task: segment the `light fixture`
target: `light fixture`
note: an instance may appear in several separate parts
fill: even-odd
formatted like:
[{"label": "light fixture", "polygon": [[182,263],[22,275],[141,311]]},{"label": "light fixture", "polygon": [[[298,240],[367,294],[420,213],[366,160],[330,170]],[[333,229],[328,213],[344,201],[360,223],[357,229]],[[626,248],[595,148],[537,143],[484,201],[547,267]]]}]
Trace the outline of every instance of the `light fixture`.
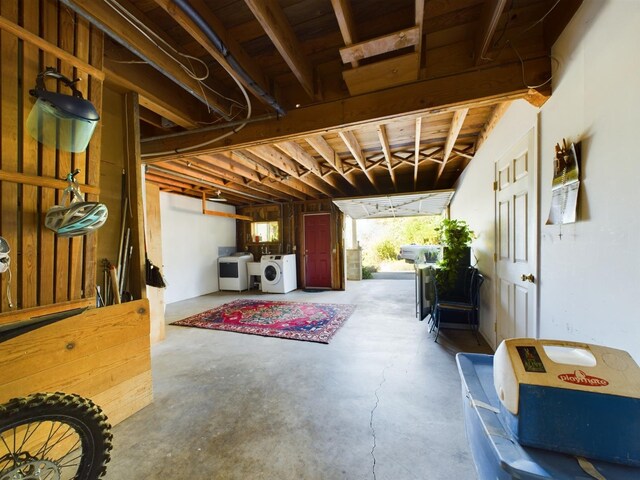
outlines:
[{"label": "light fixture", "polygon": [[[37,99],[27,119],[27,132],[40,143],[62,150],[72,152],[85,152],[100,117],[92,103],[84,99],[81,92],[73,86],[79,79],[72,80],[59,73],[54,67],[47,67],[44,72],[38,74],[35,88],[29,91],[30,95]],[[45,83],[47,76],[56,79],[72,90],[72,96],[47,90]]]}]

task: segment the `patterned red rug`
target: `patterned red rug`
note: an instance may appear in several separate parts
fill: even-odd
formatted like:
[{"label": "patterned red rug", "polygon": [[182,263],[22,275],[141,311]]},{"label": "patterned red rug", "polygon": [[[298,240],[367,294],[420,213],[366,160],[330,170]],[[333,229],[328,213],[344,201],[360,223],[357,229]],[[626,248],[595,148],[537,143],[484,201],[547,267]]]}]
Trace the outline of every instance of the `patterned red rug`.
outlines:
[{"label": "patterned red rug", "polygon": [[268,336],[323,343],[327,344],[336,332],[355,310],[355,305],[339,304],[305,303],[280,301],[244,300],[234,301],[196,315],[171,323],[174,325],[231,331],[264,336]]}]

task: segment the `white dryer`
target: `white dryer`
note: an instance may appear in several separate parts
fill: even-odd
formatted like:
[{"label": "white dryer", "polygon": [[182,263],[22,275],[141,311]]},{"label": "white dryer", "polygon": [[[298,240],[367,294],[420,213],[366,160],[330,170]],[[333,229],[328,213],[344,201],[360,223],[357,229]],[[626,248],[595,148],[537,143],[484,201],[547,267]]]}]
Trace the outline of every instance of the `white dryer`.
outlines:
[{"label": "white dryer", "polygon": [[263,292],[272,293],[286,293],[296,289],[297,285],[296,258],[295,254],[289,254],[287,255],[263,255],[261,258],[261,264],[262,280],[261,284]]}]

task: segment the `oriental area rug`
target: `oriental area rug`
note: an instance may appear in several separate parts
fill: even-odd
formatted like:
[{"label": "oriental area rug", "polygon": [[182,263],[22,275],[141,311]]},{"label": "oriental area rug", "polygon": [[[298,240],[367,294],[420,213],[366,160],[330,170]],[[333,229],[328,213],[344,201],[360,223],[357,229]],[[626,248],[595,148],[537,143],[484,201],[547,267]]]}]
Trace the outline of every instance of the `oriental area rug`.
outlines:
[{"label": "oriental area rug", "polygon": [[173,325],[230,331],[242,333],[329,344],[331,338],[355,310],[355,305],[341,304],[308,303],[279,301],[253,300],[243,299],[227,303],[199,314],[171,323]]}]

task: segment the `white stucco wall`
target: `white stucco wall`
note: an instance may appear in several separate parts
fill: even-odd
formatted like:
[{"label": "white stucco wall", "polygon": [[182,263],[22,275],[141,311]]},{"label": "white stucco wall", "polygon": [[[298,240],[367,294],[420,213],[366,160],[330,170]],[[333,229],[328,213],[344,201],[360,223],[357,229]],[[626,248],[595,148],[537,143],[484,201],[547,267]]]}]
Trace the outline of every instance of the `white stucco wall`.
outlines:
[{"label": "white stucco wall", "polygon": [[[218,291],[218,281],[217,260],[219,247],[234,247],[236,243],[236,219],[203,215],[201,200],[173,194],[161,192],[160,197],[162,230],[163,272],[168,283],[165,293],[165,300],[167,304],[213,292]],[[206,209],[235,213],[235,207],[216,202],[208,202]]]},{"label": "white stucco wall", "polygon": [[[553,94],[536,116],[536,110],[519,101],[511,107],[461,179],[451,209],[452,217],[467,219],[479,236],[473,247],[480,253],[480,269],[492,276],[494,194],[491,190],[495,160],[530,128],[537,125],[539,133],[540,226],[538,287],[540,336],[603,344],[627,350],[640,362],[640,323],[635,301],[640,295],[640,219],[635,209],[640,203],[640,162],[636,157],[636,139],[640,130],[640,64],[635,51],[640,43],[640,2],[629,0],[586,0],[554,46],[553,55],[558,61],[553,80]],[[555,145],[564,138],[571,142],[582,142],[581,187],[577,223],[562,227],[562,239],[558,226],[545,226],[551,196],[552,163]],[[493,283],[489,282],[484,293],[482,334],[489,339],[494,339]]]}]

